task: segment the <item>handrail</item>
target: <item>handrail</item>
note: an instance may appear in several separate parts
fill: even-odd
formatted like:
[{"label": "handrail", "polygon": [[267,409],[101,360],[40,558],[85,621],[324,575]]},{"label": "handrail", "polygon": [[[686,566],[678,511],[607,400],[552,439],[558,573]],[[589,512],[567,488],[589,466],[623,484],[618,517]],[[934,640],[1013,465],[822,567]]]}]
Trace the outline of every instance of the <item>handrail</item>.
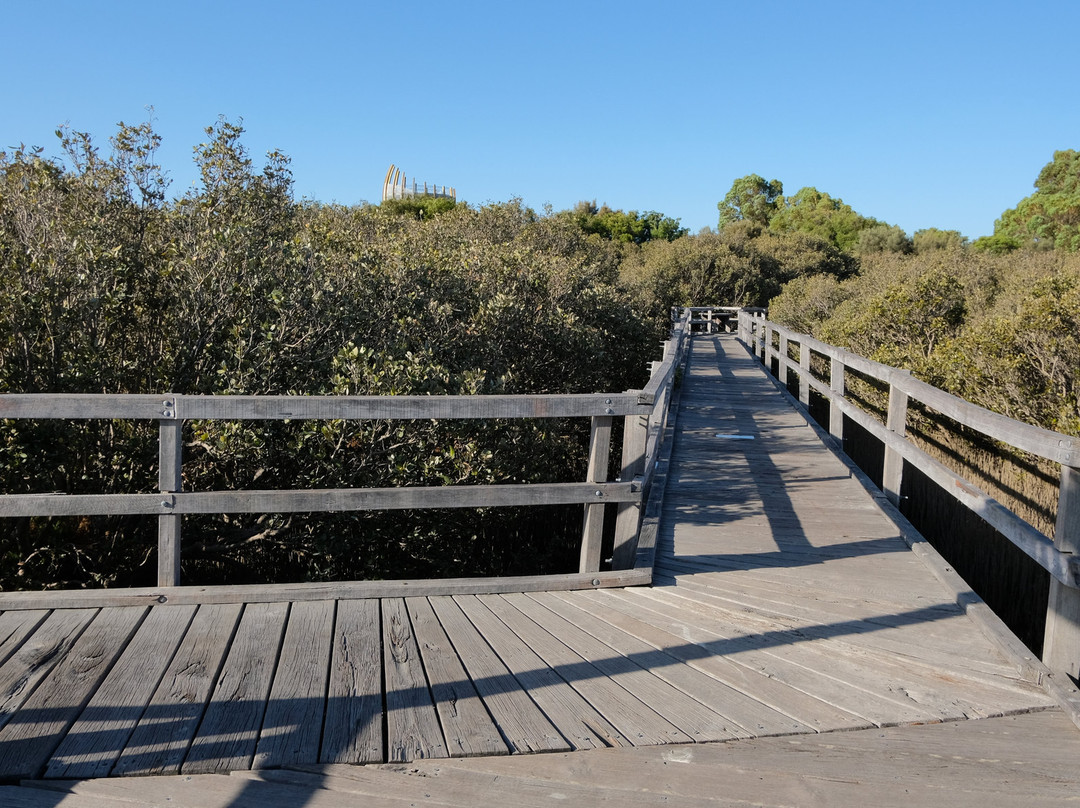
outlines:
[{"label": "handrail", "polygon": [[[604,508],[609,503],[619,506],[615,570],[632,568],[643,498],[651,478],[646,460],[657,452],[654,424],[664,422],[677,362],[681,360],[689,314],[673,326],[672,339],[663,344],[663,359],[652,366],[652,377],[644,389],[613,393],[471,396],[319,396],[36,394],[0,394],[0,419],[113,419],[156,420],[159,424],[159,476],[157,492],[129,494],[0,494],[0,517],[76,515],[158,515],[158,587],[180,585],[181,521],[184,514],[215,513],[322,512],[339,511],[583,504],[586,508],[579,573],[599,572]],[[398,420],[570,418],[587,417],[591,420],[589,465],[585,482],[292,490],[184,491],[182,483],[183,446],[182,431],[184,420]],[[624,417],[623,476],[613,482],[606,479],[613,418]]]},{"label": "handrail", "polygon": [[[746,348],[768,366],[776,361],[781,385],[792,371],[799,377],[799,403],[808,408],[811,388],[825,398],[830,406],[829,433],[843,445],[843,418],[848,416],[885,445],[882,489],[893,505],[899,505],[905,460],[937,483],[947,493],[982,518],[1051,575],[1051,591],[1044,645],[1044,660],[1051,669],[1065,670],[1075,679],[1080,671],[1080,462],[1080,438],[1020,422],[971,403],[912,377],[910,373],[857,355],[766,319],[762,314],[739,313],[738,334]],[[912,399],[991,439],[1060,465],[1060,490],[1054,538],[1049,537],[957,473],[942,465],[906,437],[907,411]],[[849,369],[889,385],[887,420],[884,424],[845,396],[845,371]],[[813,376],[810,359],[812,352],[830,359],[830,378],[826,382]],[[789,358],[790,345],[798,345],[798,363]]]}]

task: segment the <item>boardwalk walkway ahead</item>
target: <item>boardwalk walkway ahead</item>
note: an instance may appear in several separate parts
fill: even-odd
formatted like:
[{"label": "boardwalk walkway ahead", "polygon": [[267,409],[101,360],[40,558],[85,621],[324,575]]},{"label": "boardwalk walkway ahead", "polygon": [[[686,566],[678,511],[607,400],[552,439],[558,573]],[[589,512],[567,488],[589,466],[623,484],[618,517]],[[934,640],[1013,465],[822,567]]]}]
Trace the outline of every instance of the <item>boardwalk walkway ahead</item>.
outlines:
[{"label": "boardwalk walkway ahead", "polygon": [[[339,774],[355,793],[379,793],[390,806],[417,798],[403,782],[397,803],[385,769],[341,770],[326,765],[444,759],[404,769],[424,775],[429,792],[439,772],[457,798],[432,796],[432,804],[486,806],[482,793],[517,803],[489,785],[499,778],[525,778],[542,792],[554,777],[572,798],[580,766],[623,772],[610,787],[629,805],[661,785],[632,775],[673,762],[707,761],[711,773],[751,765],[738,743],[704,747],[686,745],[775,736],[755,753],[778,771],[777,750],[813,749],[829,758],[827,743],[791,739],[839,730],[875,730],[837,736],[837,749],[870,739],[855,759],[894,736],[877,728],[999,716],[1010,725],[965,735],[995,737],[999,753],[1014,738],[1058,736],[1056,744],[1080,752],[1080,735],[1035,682],[989,640],[900,537],[898,530],[731,335],[695,339],[681,398],[652,587],[617,590],[297,602],[8,611],[0,614],[0,778],[84,779],[136,774],[192,774],[289,767],[307,772],[266,774],[307,789],[307,804],[341,804],[311,796]],[[86,806],[107,799],[196,787],[153,779],[87,782],[78,787]],[[239,804],[236,778],[213,778],[202,798],[177,796],[171,804]],[[627,757],[515,756],[513,772],[487,756],[532,752],[566,752],[641,746]],[[1054,771],[1062,790],[1044,789],[1032,804],[1057,804],[1058,795],[1079,794],[1080,776]],[[0,790],[0,805],[37,804],[48,792]],[[724,798],[688,775],[703,802]],[[470,792],[464,784],[479,771],[488,785]],[[799,791],[797,767],[788,770],[789,796]]]}]

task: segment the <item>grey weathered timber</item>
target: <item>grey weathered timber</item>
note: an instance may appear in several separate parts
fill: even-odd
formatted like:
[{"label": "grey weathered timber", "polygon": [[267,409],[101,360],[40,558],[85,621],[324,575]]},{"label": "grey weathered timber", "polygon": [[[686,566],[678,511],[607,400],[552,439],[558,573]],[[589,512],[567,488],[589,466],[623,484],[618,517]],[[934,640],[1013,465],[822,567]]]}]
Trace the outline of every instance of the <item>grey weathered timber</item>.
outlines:
[{"label": "grey weathered timber", "polygon": [[318,420],[528,418],[584,417],[605,414],[625,415],[643,409],[636,392],[498,396],[288,396],[194,395],[24,394],[0,394],[0,418],[67,419],[119,419]]},{"label": "grey weathered timber", "polygon": [[20,708],[37,685],[46,678],[56,664],[61,661],[87,625],[97,614],[96,610],[88,609],[54,611],[7,660],[0,668],[0,728],[4,727]]},{"label": "grey weathered timber", "polygon": [[279,651],[289,604],[253,604],[246,607],[219,675],[205,713],[181,768],[182,773],[198,773],[250,767],[254,755]]},{"label": "grey weathered timber", "polygon": [[651,581],[651,570],[647,568],[580,573],[482,578],[412,579],[377,581],[320,582],[289,584],[190,586],[178,587],[0,593],[0,607],[12,610],[52,608],[70,608],[167,603],[173,605],[187,604],[276,602],[283,601],[401,597],[413,595],[444,595],[584,589],[646,585]]},{"label": "grey weathered timber", "polygon": [[[1080,679],[1080,589],[1063,585],[1056,577],[1051,582],[1044,643],[1043,661],[1052,671],[1065,673],[1075,681]],[[1062,466],[1054,544],[1056,550],[1074,557],[1080,556],[1080,468]]]},{"label": "grey weathered timber", "polygon": [[0,729],[0,748],[4,762],[4,777],[32,778],[40,773],[72,724],[76,719],[145,615],[145,609],[133,607],[102,610],[65,653],[47,678],[40,683],[21,706],[17,715]]},{"label": "grey weathered timber", "polygon": [[506,754],[509,750],[466,672],[458,655],[426,598],[407,598],[406,604],[423,662],[425,672],[439,717],[448,752],[453,757],[465,757],[481,755]]},{"label": "grey weathered timber", "polygon": [[196,610],[194,606],[152,608],[127,647],[51,757],[45,772],[45,777],[82,779],[108,776],[143,714]]},{"label": "grey weathered timber", "polygon": [[522,685],[452,598],[444,596],[428,599],[448,634],[453,637],[455,649],[492,718],[497,724],[512,753],[568,750],[570,746],[545,714],[530,697]]},{"label": "grey weathered timber", "polygon": [[[903,458],[892,445],[886,445],[883,469],[883,491],[894,505],[899,503],[901,496]],[[890,383],[886,429],[901,437],[906,434],[908,395],[895,383]]]},{"label": "grey weathered timber", "polygon": [[157,494],[78,495],[55,494],[36,495],[7,495],[0,499],[0,517],[42,515],[267,513],[280,512],[375,510],[430,508],[475,508],[611,502],[636,502],[641,496],[630,483],[582,483],[517,484],[400,488],[289,490],[259,490]]},{"label": "grey weathered timber", "polygon": [[418,646],[404,601],[400,599],[382,600],[382,622],[387,734],[387,756],[390,761],[406,761],[431,757],[447,757],[448,753],[424,672]]},{"label": "grey weathered timber", "polygon": [[240,616],[240,604],[202,605],[192,621],[169,665],[113,769],[113,774],[174,774],[178,773],[204,712],[226,652]]},{"label": "grey weathered timber", "polygon": [[499,657],[573,749],[588,749],[616,745],[632,745],[630,741],[559,675],[526,643],[475,597],[462,596],[455,599],[462,610]]},{"label": "grey weathered timber", "polygon": [[486,606],[549,667],[579,693],[613,726],[634,745],[689,742],[693,739],[664,716],[659,714],[634,693],[624,687],[594,661],[584,658],[571,647],[562,636],[554,636],[506,602],[504,595],[480,596]]},{"label": "grey weathered timber", "polygon": [[361,763],[382,760],[384,747],[382,681],[382,642],[379,601],[375,599],[339,600],[334,633],[327,706],[320,761],[327,763]]},{"label": "grey weathered timber", "polygon": [[263,717],[253,764],[254,769],[317,761],[325,711],[329,668],[328,664],[334,623],[335,605],[334,601],[309,601],[292,604],[268,703]]},{"label": "grey weathered timber", "polygon": [[[620,479],[624,481],[631,480],[642,475],[644,469],[646,445],[648,434],[648,416],[631,415],[624,418],[621,471]],[[612,567],[616,570],[627,569],[633,566],[636,544],[635,540],[640,524],[641,508],[636,502],[625,502],[619,506],[616,524]]]},{"label": "grey weathered timber", "polygon": [[[585,510],[579,566],[579,572],[584,573],[599,571],[603,533],[605,504],[600,503],[586,505]],[[612,418],[608,416],[599,416],[592,419],[590,434],[589,455],[586,482],[591,483],[605,482],[607,478],[612,426]]]},{"label": "grey weathered timber", "polygon": [[702,703],[655,675],[646,668],[622,655],[583,628],[548,607],[552,598],[548,597],[532,599],[524,595],[507,595],[502,597],[523,614],[593,666],[602,674],[647,705],[653,705],[662,710],[665,719],[693,740],[699,742],[731,739],[746,734],[732,729],[731,722]]},{"label": "grey weathered timber", "polygon": [[[844,396],[846,392],[845,383],[845,368],[842,361],[837,357],[830,357],[830,380],[829,384],[831,395],[829,399],[830,406],[829,411],[829,434],[842,445],[843,441],[843,413],[837,403],[837,399]],[[809,385],[811,382],[811,377],[808,373],[807,380]]]},{"label": "grey weathered timber", "polygon": [[[173,496],[163,496],[161,500],[162,506],[168,501],[170,512],[162,513],[158,518],[158,586],[177,586],[180,582],[181,544],[181,516],[171,511],[175,500]],[[174,495],[182,490],[182,420],[161,420],[159,431],[159,491],[164,495]]]},{"label": "grey weathered timber", "polygon": [[33,633],[49,614],[45,609],[22,611],[11,611],[0,613],[0,666],[21,646],[25,639]]}]

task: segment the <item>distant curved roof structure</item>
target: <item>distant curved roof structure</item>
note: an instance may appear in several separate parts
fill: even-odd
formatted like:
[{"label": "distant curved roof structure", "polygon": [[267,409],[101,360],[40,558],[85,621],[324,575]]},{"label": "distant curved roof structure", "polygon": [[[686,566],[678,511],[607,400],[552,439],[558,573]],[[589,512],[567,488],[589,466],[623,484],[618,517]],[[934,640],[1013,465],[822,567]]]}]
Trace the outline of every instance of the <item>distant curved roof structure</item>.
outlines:
[{"label": "distant curved roof structure", "polygon": [[452,199],[456,201],[456,189],[452,187],[440,186],[433,184],[429,187],[428,182],[420,183],[414,179],[410,185],[406,177],[395,165],[391,164],[384,180],[382,195],[382,201],[420,196],[427,196]]}]

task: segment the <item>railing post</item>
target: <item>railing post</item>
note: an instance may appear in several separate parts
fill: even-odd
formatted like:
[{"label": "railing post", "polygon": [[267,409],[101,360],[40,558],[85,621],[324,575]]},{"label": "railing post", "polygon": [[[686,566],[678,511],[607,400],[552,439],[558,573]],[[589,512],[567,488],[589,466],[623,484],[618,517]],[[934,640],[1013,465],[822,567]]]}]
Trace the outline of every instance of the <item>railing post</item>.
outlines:
[{"label": "railing post", "polygon": [[[1064,671],[1075,681],[1080,680],[1080,589],[1070,587],[1052,577],[1048,605],[1043,652],[1043,663],[1052,671]],[[1054,541],[1055,547],[1063,553],[1073,555],[1080,554],[1080,468],[1062,465]]]},{"label": "railing post", "polygon": [[[182,420],[177,417],[177,401],[174,397],[163,401],[163,417],[159,423],[159,489],[162,496],[163,508],[173,508],[175,500],[172,495],[182,490]],[[158,586],[178,586],[180,582],[181,550],[181,515],[173,513],[164,513],[158,517]]]},{"label": "railing post", "polygon": [[804,406],[809,407],[809,378],[811,367],[811,355],[810,350],[804,338],[799,341],[799,360],[800,364],[799,383],[799,400]]},{"label": "railing post", "polygon": [[[642,414],[625,415],[622,451],[622,463],[620,479],[625,482],[635,480],[643,475],[646,445],[648,436],[648,415]],[[634,564],[641,509],[638,502],[620,503],[618,514],[615,535],[612,569],[619,570],[632,568]]]},{"label": "railing post", "polygon": [[754,352],[764,364],[766,361],[766,325],[763,317],[760,322],[756,327],[756,346],[758,349]]},{"label": "railing post", "polygon": [[773,330],[767,322],[763,324],[764,336],[762,358],[763,362],[767,370],[771,373],[771,364],[773,352],[772,342]]},{"label": "railing post", "polygon": [[[902,481],[903,457],[888,445],[885,448],[882,484],[882,489],[890,501],[899,507]],[[894,381],[890,381],[886,428],[902,437],[906,434],[906,427],[908,396]],[[899,372],[907,375],[906,371]]]},{"label": "railing post", "polygon": [[788,357],[788,339],[785,333],[781,332],[779,339],[779,351],[778,378],[782,386],[787,387],[788,381],[788,369],[787,365]]},{"label": "railing post", "polygon": [[[579,569],[582,573],[599,571],[602,544],[605,506],[602,502],[585,505],[583,530]],[[606,482],[610,453],[610,443],[613,420],[611,416],[594,416],[591,420],[591,430],[588,467],[586,482]]]},{"label": "railing post", "polygon": [[831,356],[830,367],[830,388],[832,395],[830,400],[829,421],[829,432],[843,447],[843,413],[837,400],[845,394],[845,366],[839,358]]}]

